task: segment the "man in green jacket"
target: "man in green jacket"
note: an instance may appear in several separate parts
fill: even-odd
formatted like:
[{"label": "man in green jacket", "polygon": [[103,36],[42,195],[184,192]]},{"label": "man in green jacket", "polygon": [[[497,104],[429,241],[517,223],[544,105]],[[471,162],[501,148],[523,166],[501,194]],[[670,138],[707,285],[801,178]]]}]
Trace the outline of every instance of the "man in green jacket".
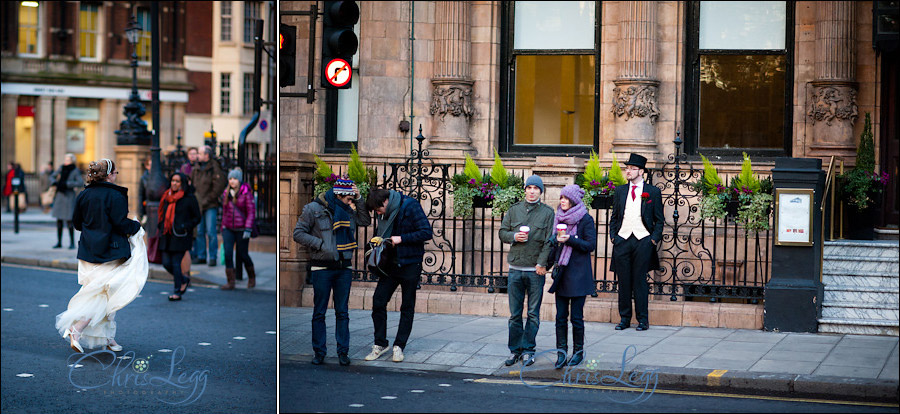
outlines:
[{"label": "man in green jacket", "polygon": [[[513,205],[503,219],[499,233],[500,240],[511,245],[508,256],[509,269],[508,286],[508,300],[510,309],[508,346],[511,352],[510,356],[505,362],[506,367],[522,360],[527,367],[534,363],[536,337],[540,322],[540,308],[548,261],[552,246],[551,236],[553,232],[554,210],[539,200],[545,188],[540,176],[532,175],[525,182],[525,199]],[[528,297],[527,322],[524,328],[522,320],[523,302],[527,291]]]}]

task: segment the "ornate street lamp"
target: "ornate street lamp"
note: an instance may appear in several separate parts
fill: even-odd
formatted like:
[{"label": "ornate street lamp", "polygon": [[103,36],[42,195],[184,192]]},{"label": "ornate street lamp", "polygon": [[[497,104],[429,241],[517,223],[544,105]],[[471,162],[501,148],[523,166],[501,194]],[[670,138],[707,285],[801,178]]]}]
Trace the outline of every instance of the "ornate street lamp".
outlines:
[{"label": "ornate street lamp", "polygon": [[119,130],[115,131],[118,145],[150,145],[150,133],[147,128],[147,122],[140,118],[147,113],[139,97],[137,87],[137,77],[136,70],[138,65],[137,61],[136,48],[142,28],[132,15],[129,25],[125,30],[127,40],[132,46],[132,90],[130,95],[128,104],[124,107],[124,114],[127,118],[121,122]]}]

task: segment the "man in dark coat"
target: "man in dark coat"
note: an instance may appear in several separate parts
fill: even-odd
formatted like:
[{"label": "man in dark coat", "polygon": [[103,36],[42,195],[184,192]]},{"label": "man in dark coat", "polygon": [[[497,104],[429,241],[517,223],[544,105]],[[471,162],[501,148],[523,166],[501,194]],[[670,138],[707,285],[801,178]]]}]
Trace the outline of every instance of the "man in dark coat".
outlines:
[{"label": "man in dark coat", "polygon": [[609,223],[609,232],[613,245],[613,258],[611,269],[618,277],[618,304],[621,321],[614,329],[621,330],[630,327],[632,316],[631,300],[634,296],[634,305],[639,331],[648,330],[648,299],[649,291],[646,273],[659,268],[657,247],[662,238],[664,219],[661,192],[658,188],[644,183],[643,175],[647,161],[645,157],[631,153],[624,172],[629,183],[616,187],[612,214]]},{"label": "man in dark coat", "polygon": [[221,205],[221,196],[227,184],[226,178],[219,163],[214,157],[213,148],[204,145],[200,151],[197,165],[191,171],[191,183],[195,189],[195,193],[202,216],[202,221],[198,229],[194,247],[197,251],[197,263],[201,263],[207,260],[208,266],[216,266],[218,247],[217,229],[218,209]]}]

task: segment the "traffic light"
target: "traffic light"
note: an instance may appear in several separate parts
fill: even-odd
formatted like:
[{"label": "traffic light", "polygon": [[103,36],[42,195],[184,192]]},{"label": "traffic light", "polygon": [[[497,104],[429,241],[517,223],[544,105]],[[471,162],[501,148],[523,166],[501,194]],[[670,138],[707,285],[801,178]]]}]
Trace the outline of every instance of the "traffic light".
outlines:
[{"label": "traffic light", "polygon": [[280,54],[279,69],[279,79],[280,87],[295,85],[296,66],[296,47],[297,31],[296,26],[287,25],[282,23],[280,24],[279,43]]},{"label": "traffic light", "polygon": [[347,89],[351,87],[352,75],[352,58],[358,49],[359,41],[353,30],[354,25],[358,22],[360,13],[359,8],[355,1],[324,1],[324,24],[322,46],[322,73],[321,85],[328,89]]}]

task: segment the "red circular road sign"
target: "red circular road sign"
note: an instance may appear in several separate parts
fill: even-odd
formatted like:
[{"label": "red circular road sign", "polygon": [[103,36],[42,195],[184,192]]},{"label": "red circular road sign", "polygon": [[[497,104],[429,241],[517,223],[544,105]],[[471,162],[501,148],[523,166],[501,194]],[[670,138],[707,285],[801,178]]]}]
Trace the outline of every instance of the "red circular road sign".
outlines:
[{"label": "red circular road sign", "polygon": [[335,58],[328,62],[326,66],[325,76],[328,83],[336,87],[341,87],[347,85],[350,81],[352,77],[352,71],[349,64],[345,59]]}]

